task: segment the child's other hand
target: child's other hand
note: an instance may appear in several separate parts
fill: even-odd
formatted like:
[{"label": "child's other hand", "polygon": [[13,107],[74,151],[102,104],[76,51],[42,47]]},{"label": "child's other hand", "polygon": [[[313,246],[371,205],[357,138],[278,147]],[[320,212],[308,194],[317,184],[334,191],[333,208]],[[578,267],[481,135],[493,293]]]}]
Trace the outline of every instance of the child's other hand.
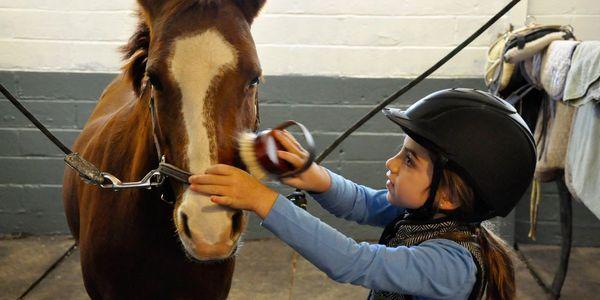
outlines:
[{"label": "child's other hand", "polygon": [[[313,162],[309,168],[296,176],[283,178],[281,182],[285,184],[296,188],[319,193],[327,191],[329,189],[331,182],[330,176],[324,168]],[[296,168],[300,168],[305,164],[309,157],[309,154],[293,136],[293,135],[286,130],[276,130],[274,133],[275,138],[285,147],[287,151],[277,150],[278,157],[290,163]]]},{"label": "child's other hand", "polygon": [[195,192],[211,195],[210,200],[217,204],[227,206],[232,208],[253,211],[263,219],[267,216],[279,193],[271,189],[243,170],[226,164],[216,164],[206,169],[204,174],[197,174],[190,176],[189,181],[191,190]]}]

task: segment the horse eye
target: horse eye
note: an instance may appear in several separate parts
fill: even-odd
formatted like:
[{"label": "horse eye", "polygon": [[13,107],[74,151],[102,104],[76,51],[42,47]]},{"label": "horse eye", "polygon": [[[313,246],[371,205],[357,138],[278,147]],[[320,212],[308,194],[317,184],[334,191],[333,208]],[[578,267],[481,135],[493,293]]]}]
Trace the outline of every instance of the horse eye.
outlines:
[{"label": "horse eye", "polygon": [[149,81],[157,90],[161,90],[162,88],[162,86],[160,80],[153,74],[149,74],[148,77]]},{"label": "horse eye", "polygon": [[255,78],[250,82],[249,86],[254,87],[260,84],[260,79],[261,78],[257,77]]}]

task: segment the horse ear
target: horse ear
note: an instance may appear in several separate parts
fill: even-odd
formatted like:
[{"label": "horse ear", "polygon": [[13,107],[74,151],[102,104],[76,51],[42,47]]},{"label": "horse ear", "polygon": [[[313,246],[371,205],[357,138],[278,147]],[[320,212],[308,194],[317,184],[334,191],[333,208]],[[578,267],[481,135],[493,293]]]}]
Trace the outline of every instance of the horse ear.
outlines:
[{"label": "horse ear", "polygon": [[132,87],[137,96],[139,97],[141,93],[142,80],[144,77],[148,54],[150,35],[149,30],[146,24],[140,18],[136,31],[130,38],[127,44],[124,45],[119,49],[123,55],[125,62],[121,69],[132,84]]},{"label": "horse ear", "polygon": [[260,11],[264,5],[266,1],[267,0],[236,0],[237,5],[240,7],[248,23],[251,24]]},{"label": "horse ear", "polygon": [[148,15],[153,16],[157,15],[160,10],[162,5],[164,1],[148,0],[137,0],[138,4]]}]

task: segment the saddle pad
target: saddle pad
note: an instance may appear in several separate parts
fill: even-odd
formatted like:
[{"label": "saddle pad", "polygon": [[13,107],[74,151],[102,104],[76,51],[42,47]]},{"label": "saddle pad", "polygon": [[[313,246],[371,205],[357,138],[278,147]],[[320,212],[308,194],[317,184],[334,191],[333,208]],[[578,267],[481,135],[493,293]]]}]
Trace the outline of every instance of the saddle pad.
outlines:
[{"label": "saddle pad", "polygon": [[579,106],[591,100],[590,95],[595,93],[597,95],[599,94],[597,90],[593,90],[592,85],[600,80],[600,41],[582,41],[576,48],[573,54],[572,60],[565,85],[563,100],[570,102],[570,105]]},{"label": "saddle pad", "polygon": [[576,47],[579,41],[567,40],[559,40],[557,41],[553,41],[548,47],[543,58],[540,75],[540,79],[542,86],[552,100],[562,100],[565,82],[571,65],[571,58]]},{"label": "saddle pad", "polygon": [[600,120],[600,103],[594,101],[590,101],[577,108],[574,116],[568,148],[565,166],[565,182],[571,194],[578,200],[584,203],[596,217],[600,218]]}]

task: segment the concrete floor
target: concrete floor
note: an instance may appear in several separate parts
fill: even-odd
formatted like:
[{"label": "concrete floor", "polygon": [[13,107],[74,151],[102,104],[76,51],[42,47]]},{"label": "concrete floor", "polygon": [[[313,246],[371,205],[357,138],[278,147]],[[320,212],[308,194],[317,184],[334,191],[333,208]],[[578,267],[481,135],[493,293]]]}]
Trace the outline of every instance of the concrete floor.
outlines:
[{"label": "concrete floor", "polygon": [[[362,287],[336,283],[297,254],[289,247],[276,239],[265,239],[245,242],[239,253],[229,299],[365,299],[369,290]],[[17,299],[53,265],[73,244],[73,240],[68,236],[30,237],[0,240],[0,299]],[[79,253],[76,248],[51,270],[27,295],[24,299],[88,299],[81,278],[79,262]],[[600,292],[600,273],[596,272],[600,267],[600,248],[573,248],[569,272],[563,290],[562,299],[597,299]],[[550,283],[558,258],[559,247],[554,246],[522,245],[521,250],[523,254],[540,273],[542,281]],[[543,299],[547,297],[543,290],[534,279],[523,262],[517,260],[517,299]]]}]

